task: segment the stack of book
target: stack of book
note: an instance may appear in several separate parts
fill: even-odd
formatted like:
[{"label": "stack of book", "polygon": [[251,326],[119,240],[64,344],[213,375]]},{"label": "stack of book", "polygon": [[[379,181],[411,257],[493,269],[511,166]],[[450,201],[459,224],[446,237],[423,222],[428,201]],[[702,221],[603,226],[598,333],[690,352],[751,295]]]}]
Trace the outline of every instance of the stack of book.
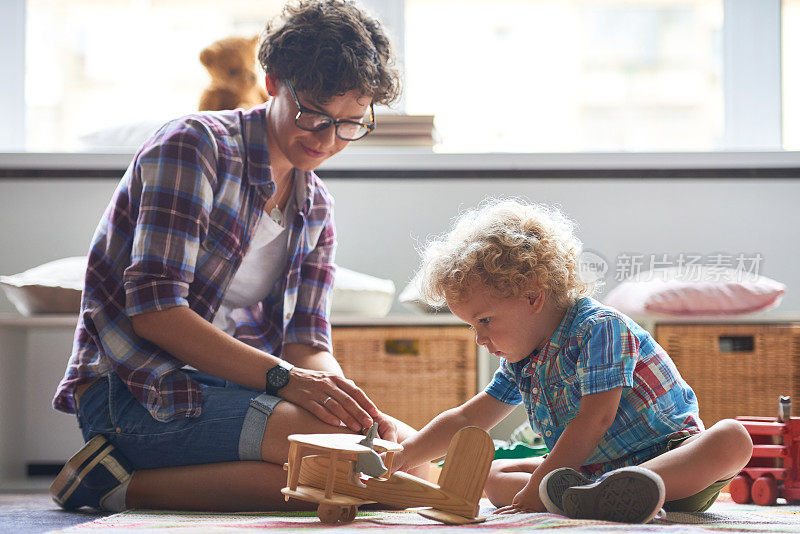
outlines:
[{"label": "stack of book", "polygon": [[406,115],[382,113],[376,113],[376,129],[361,141],[359,145],[383,146],[432,147],[437,141],[433,115]]}]

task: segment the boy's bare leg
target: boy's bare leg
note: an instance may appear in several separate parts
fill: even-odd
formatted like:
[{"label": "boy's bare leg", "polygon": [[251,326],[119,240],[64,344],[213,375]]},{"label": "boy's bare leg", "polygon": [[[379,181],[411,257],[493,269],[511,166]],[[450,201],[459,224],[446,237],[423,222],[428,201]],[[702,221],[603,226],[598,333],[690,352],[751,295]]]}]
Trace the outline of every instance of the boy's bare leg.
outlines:
[{"label": "boy's bare leg", "polygon": [[[674,500],[691,496],[719,480],[730,478],[739,472],[749,460],[752,452],[752,441],[744,427],[737,421],[728,419],[719,422],[707,430],[683,441],[679,447],[646,462],[641,465],[658,473],[664,481],[666,490],[666,500]],[[542,463],[543,457],[517,460],[497,460],[493,462],[485,489],[486,495],[496,507],[501,507],[511,504],[515,495],[525,486],[534,470]]]},{"label": "boy's bare leg", "polygon": [[[291,510],[313,509],[317,505],[291,499],[286,503],[280,491],[286,484],[286,473],[282,467],[288,456],[288,435],[296,433],[350,433],[350,429],[327,425],[302,408],[288,402],[280,402],[268,419],[262,446],[262,462],[231,462],[136,471],[133,475],[126,495],[126,506],[130,509],[164,509],[220,511]],[[396,422],[400,441],[414,432],[407,424]],[[428,469],[427,464],[411,472],[417,476],[426,478]]]},{"label": "boy's bare leg", "polygon": [[543,457],[515,459],[508,459],[496,460],[492,462],[484,491],[487,497],[498,508],[512,504],[514,497],[529,481],[533,472],[543,461]]},{"label": "boy's bare leg", "polygon": [[727,419],[718,422],[710,428],[683,441],[679,447],[641,464],[642,466],[658,473],[664,481],[667,501],[684,498],[695,494],[717,481],[729,478],[738,473],[749,461],[752,451],[752,441],[744,427],[738,421]]}]

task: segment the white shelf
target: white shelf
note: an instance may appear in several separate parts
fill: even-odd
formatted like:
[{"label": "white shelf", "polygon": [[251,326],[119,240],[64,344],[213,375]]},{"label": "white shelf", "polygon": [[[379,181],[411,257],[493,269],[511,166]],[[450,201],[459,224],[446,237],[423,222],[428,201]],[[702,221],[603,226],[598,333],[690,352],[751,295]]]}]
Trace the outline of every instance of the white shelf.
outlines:
[{"label": "white shelf", "polygon": [[[800,322],[800,312],[769,312],[764,313],[736,315],[684,316],[660,315],[633,315],[630,317],[643,326],[651,324],[736,324],[795,323]],[[395,314],[384,317],[368,317],[356,315],[338,314],[331,315],[332,326],[417,326],[464,325],[462,321],[450,313],[439,313],[437,314]],[[0,313],[0,327],[76,327],[78,315],[62,314],[27,316],[11,313]]]},{"label": "white shelf", "polygon": [[631,319],[651,333],[655,333],[655,327],[660,324],[781,324],[800,323],[800,312],[767,312],[762,313],[735,315],[682,316],[647,314],[649,315],[630,315]]},{"label": "white shelf", "polygon": [[0,313],[0,326],[5,327],[75,327],[77,323],[77,315],[67,314],[44,314],[32,316],[27,316],[11,313]]},{"label": "white shelf", "polygon": [[334,314],[331,318],[332,327],[357,326],[430,326],[465,325],[465,323],[450,313],[442,313],[440,314],[403,314],[391,315],[379,318],[373,317],[366,317],[355,315]]},{"label": "white shelf", "polygon": [[[452,314],[446,313],[439,314],[412,314],[392,315],[378,318],[355,315],[335,314],[331,317],[332,325],[337,326],[425,326],[448,325],[461,325],[465,324]],[[78,315],[64,314],[44,314],[32,316],[24,316],[12,313],[0,313],[0,327],[20,327],[24,328],[41,327],[76,327]]]},{"label": "white shelf", "polygon": [[[699,169],[751,169],[800,168],[800,151],[720,151],[714,152],[582,153],[437,153],[429,149],[409,148],[364,147],[363,150],[346,151],[321,164],[320,170],[459,170],[540,170]],[[115,170],[128,168],[133,152],[56,152],[0,152],[0,169],[68,169]]]}]

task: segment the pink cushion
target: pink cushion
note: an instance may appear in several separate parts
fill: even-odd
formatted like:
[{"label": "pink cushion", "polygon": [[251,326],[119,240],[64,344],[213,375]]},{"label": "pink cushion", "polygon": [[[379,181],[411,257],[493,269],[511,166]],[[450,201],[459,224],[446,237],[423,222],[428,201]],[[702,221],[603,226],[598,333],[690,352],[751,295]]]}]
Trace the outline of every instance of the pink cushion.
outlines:
[{"label": "pink cushion", "polygon": [[778,306],[786,290],[786,285],[769,278],[731,269],[701,267],[696,270],[680,272],[677,268],[648,271],[621,283],[609,292],[603,302],[627,314],[714,315],[728,315],[758,312]]}]

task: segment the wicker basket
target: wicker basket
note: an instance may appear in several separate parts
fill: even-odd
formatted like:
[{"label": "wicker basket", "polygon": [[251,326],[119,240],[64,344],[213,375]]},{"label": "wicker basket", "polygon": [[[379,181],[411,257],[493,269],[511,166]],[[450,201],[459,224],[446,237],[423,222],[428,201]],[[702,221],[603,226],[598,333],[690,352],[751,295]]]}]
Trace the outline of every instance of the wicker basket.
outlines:
[{"label": "wicker basket", "polygon": [[656,326],[656,339],[672,358],[681,374],[698,396],[701,418],[707,427],[722,419],[740,416],[777,416],[779,395],[789,395],[800,401],[800,324],[666,324]]},{"label": "wicker basket", "polygon": [[347,377],[355,381],[381,410],[418,429],[441,412],[465,402],[477,392],[477,348],[474,335],[469,328],[460,326],[366,327],[334,327],[333,332],[334,355],[341,365]]}]

